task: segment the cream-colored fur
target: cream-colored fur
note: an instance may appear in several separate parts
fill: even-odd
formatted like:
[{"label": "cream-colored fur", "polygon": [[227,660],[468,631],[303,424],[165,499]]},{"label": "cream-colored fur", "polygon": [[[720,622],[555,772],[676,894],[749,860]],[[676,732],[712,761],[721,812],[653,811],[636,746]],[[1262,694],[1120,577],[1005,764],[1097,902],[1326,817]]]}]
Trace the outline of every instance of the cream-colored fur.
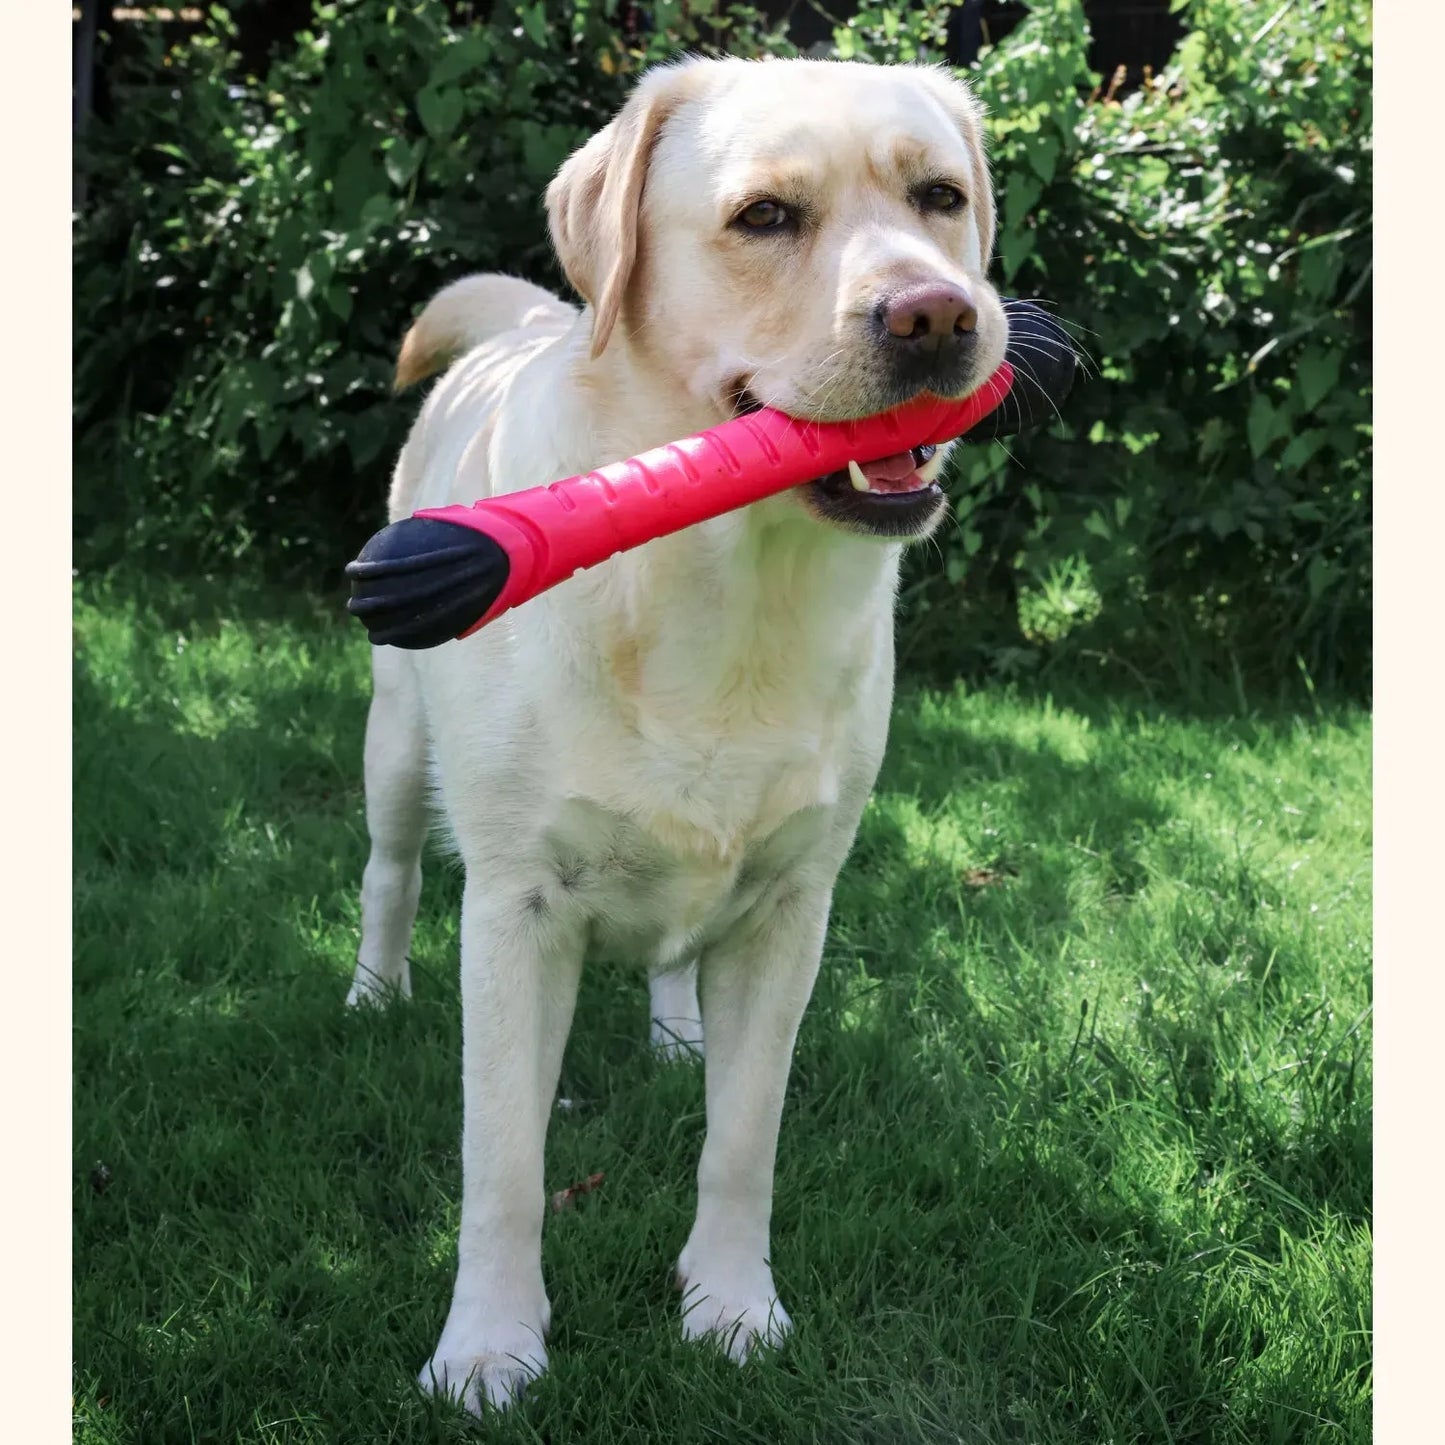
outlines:
[{"label": "cream-colored fur", "polygon": [[[793,1041],[819,965],[832,892],[883,755],[893,683],[893,604],[901,546],[833,528],[790,493],[617,557],[500,619],[470,639],[416,654],[378,647],[365,749],[371,853],[362,885],[363,929],[352,1003],[409,989],[406,955],[417,904],[429,771],[466,868],[462,926],[464,1169],[458,1276],[450,1313],[422,1381],[466,1402],[505,1404],[544,1363],[550,1308],[540,1271],[544,1141],[585,952],[636,961],[652,976],[653,1044],[673,1053],[705,1049],[707,1133],[698,1172],[697,1218],[678,1262],[686,1335],[717,1337],[737,1360],[789,1328],[768,1263],[774,1153]],[[440,293],[404,343],[398,381],[405,385],[459,357],[429,394],[395,471],[390,517],[573,475],[725,420],[738,385],[793,414],[832,419],[870,414],[889,404],[865,320],[887,288],[935,281],[966,286],[978,309],[976,382],[998,365],[1007,336],[1000,305],[984,278],[994,217],[974,102],[946,73],[920,67],[693,60],[649,73],[619,117],[568,161],[547,193],[554,243],[585,310],[512,277],[473,276]],[[738,232],[732,218],[761,193],[807,208],[807,237],[786,249]],[[921,214],[909,188],[935,172],[967,192],[967,215]]]}]

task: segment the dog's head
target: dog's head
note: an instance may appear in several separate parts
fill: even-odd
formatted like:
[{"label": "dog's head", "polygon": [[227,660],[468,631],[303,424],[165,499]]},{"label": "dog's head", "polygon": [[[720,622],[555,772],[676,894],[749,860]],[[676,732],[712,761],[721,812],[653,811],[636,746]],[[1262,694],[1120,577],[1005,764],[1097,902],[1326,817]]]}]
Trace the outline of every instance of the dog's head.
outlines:
[{"label": "dog's head", "polygon": [[[938,68],[803,61],[691,60],[649,72],[616,119],[566,162],[547,193],[554,245],[570,281],[593,309],[592,356],[625,348],[630,362],[718,418],[764,404],[808,419],[841,420],[876,414],[926,391],[953,398],[975,389],[1002,361],[1008,333],[999,297],[984,277],[994,233],[994,208],[977,105],[966,87]],[[944,509],[931,452],[843,473],[804,490],[811,509],[855,529],[909,537],[931,530]]]}]

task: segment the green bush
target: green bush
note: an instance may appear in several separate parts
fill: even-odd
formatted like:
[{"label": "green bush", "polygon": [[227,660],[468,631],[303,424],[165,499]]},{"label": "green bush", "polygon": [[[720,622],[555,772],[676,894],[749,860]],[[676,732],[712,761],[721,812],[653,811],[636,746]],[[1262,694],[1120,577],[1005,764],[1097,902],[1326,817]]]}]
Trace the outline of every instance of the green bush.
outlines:
[{"label": "green bush", "polygon": [[[1366,686],[1369,638],[1370,35],[1364,0],[1325,0],[1284,8],[1251,0],[1192,0],[1188,36],[1168,70],[1120,101],[1086,67],[1086,26],[1079,0],[1051,0],[981,60],[969,77],[987,102],[1000,204],[998,281],[1013,294],[1045,296],[1077,330],[1091,373],[1053,429],[1003,448],[970,451],[954,470],[957,525],[939,547],[916,555],[906,598],[904,656],[921,668],[1011,672],[1064,656],[1111,659],[1150,678],[1223,665],[1266,675],[1301,665],[1321,681]],[[148,56],[116,81],[115,121],[89,138],[94,205],[76,226],[76,542],[84,566],[164,552],[174,565],[213,565],[249,553],[329,582],[377,522],[387,469],[414,409],[388,393],[393,350],[414,310],[442,283],[470,270],[503,269],[560,287],[547,244],[540,192],[561,158],[616,108],[637,68],[681,49],[788,55],[793,48],[747,6],[656,4],[646,46],[623,45],[614,0],[494,5],[486,23],[458,23],[438,0],[347,0],[317,7],[313,26],[261,81],[240,75],[224,11],[201,41]],[[868,7],[834,35],[838,57],[874,62],[940,58],[947,6]]]},{"label": "green bush", "polygon": [[[676,4],[656,7],[672,23],[650,50],[631,55],[616,40],[613,0],[495,5],[490,24],[457,25],[439,0],[342,0],[316,7],[314,25],[260,82],[238,74],[227,13],[213,9],[211,34],[166,54],[153,42],[142,63],[119,78],[115,121],[89,157],[97,203],[78,230],[75,252],[76,332],[77,533],[88,560],[163,550],[208,563],[256,550],[315,569],[337,568],[376,525],[388,466],[414,409],[389,393],[395,351],[411,315],[442,283],[470,270],[504,269],[561,287],[549,249],[540,192],[563,158],[622,103],[630,71],[684,43],[702,49],[711,30],[696,3],[687,22]],[[751,10],[734,7],[739,33],[767,39]]]},{"label": "green bush", "polygon": [[[1252,0],[1195,0],[1185,7],[1191,30],[1167,71],[1121,102],[1100,95],[1085,62],[1086,38],[1078,0],[1056,0],[982,62],[974,81],[993,112],[994,161],[1000,192],[999,278],[1009,291],[1051,297],[1092,359],[1093,378],[1066,408],[1067,422],[1013,447],[1019,463],[969,456],[954,490],[961,527],[949,556],[918,579],[916,615],[960,608],[997,666],[1029,666],[1065,644],[1166,676],[1213,663],[1265,675],[1295,670],[1353,688],[1367,686],[1370,625],[1370,456],[1371,74],[1369,5],[1355,0],[1284,6]],[[1052,592],[1072,603],[1067,612],[1035,605]],[[917,628],[926,640],[946,629]]]}]

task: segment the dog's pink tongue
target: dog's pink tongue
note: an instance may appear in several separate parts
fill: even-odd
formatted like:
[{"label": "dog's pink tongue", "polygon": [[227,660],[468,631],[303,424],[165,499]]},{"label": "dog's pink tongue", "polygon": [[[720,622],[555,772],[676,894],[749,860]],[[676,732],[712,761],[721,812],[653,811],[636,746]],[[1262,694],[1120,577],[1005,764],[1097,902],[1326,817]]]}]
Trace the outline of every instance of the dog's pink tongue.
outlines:
[{"label": "dog's pink tongue", "polygon": [[902,453],[872,462],[860,463],[861,469],[868,480],[870,490],[882,492],[901,492],[917,489],[920,484],[915,472],[914,462],[911,453]]}]

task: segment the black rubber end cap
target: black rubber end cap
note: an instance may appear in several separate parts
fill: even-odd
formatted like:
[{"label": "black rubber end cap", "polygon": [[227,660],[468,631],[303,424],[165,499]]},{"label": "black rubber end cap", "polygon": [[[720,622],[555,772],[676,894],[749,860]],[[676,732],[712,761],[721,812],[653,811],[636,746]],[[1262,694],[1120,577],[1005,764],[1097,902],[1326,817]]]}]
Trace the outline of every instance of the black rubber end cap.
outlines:
[{"label": "black rubber end cap", "polygon": [[510,569],[506,551],[489,535],[465,526],[433,518],[410,517],[391,524],[373,536],[359,555],[345,570],[353,590],[346,609],[366,627],[372,643],[416,650],[431,648],[460,636],[487,613],[505,586]]},{"label": "black rubber end cap", "polygon": [[1057,419],[1074,382],[1079,357],[1071,339],[1059,322],[1037,305],[1026,300],[1006,299],[1003,304],[1010,332],[1005,359],[1015,368],[1011,391],[1001,404],[960,439],[967,443],[980,443],[1010,436]]}]

